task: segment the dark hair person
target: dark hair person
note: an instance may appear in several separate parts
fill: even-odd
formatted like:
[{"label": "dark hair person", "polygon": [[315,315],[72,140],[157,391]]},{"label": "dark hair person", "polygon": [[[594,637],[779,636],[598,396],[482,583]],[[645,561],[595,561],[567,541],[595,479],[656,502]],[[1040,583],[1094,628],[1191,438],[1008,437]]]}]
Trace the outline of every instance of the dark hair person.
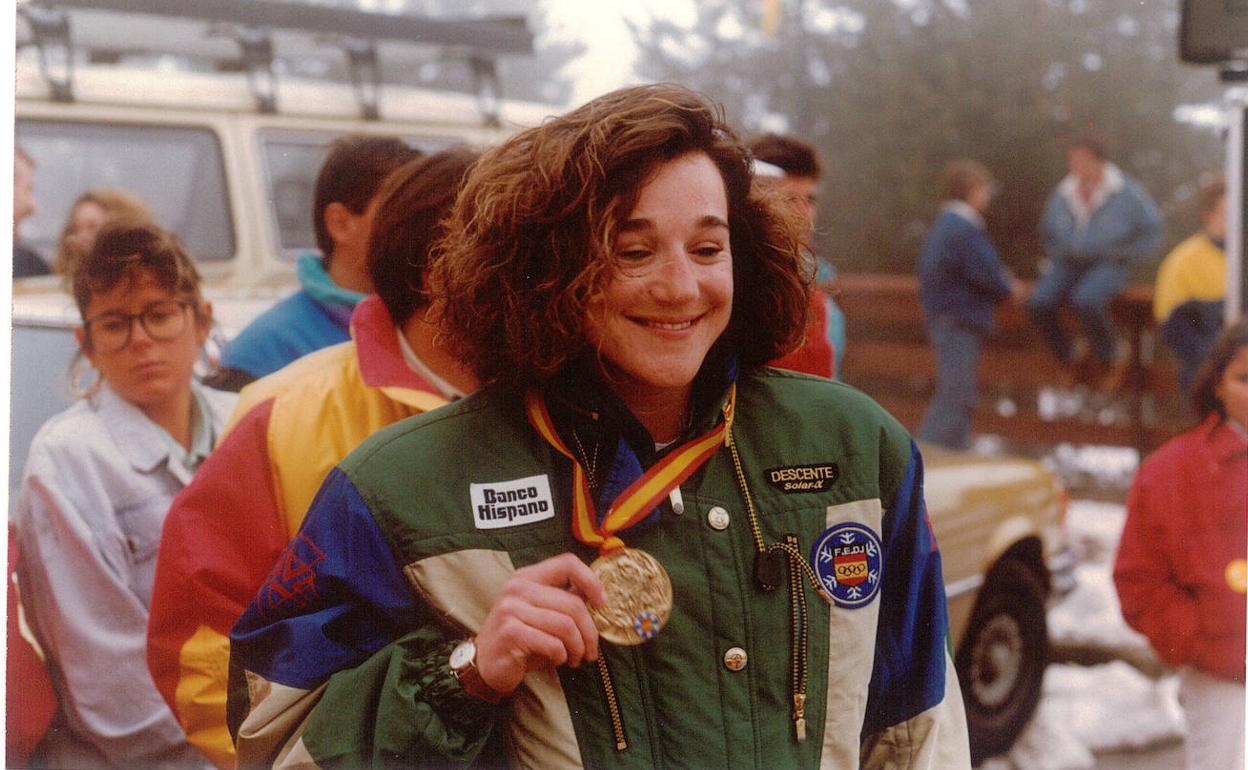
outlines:
[{"label": "dark hair person", "polygon": [[357,304],[351,322],[352,342],[319,350],[243,389],[228,434],[173,504],[165,522],[148,628],[148,660],[153,681],[187,731],[189,741],[222,768],[234,767],[236,759],[226,714],[229,630],[248,605],[297,528],[325,477],[354,447],[382,427],[439,406],[473,388],[453,357],[454,347],[438,345],[436,327],[428,320],[422,280],[433,245],[444,233],[441,224],[476,153],[463,148],[451,148],[408,162],[391,173],[380,187],[369,248],[369,268],[380,291]]},{"label": "dark hair person", "polygon": [[1248,580],[1248,318],[1242,318],[1222,331],[1197,379],[1193,399],[1200,423],[1164,444],[1141,464],[1128,497],[1128,513],[1114,569],[1114,578],[1124,617],[1130,626],[1144,635],[1160,658],[1179,671],[1180,697],[1189,731],[1184,743],[1187,768],[1243,767],[1245,738],[1245,644]]},{"label": "dark hair person", "polygon": [[347,135],[334,140],[328,147],[326,158],[318,174],[313,195],[312,218],[318,247],[326,260],[332,260],[337,240],[331,232],[333,213],[328,208],[336,202],[353,215],[363,214],[389,173],[407,161],[420,157],[422,153],[397,137],[383,136]]},{"label": "dark hair person", "polygon": [[190,258],[174,238],[149,222],[120,219],[106,222],[75,266],[71,287],[83,321],[75,331],[82,352],[99,377],[89,395],[43,425],[31,444],[15,516],[23,559],[20,571],[22,598],[46,650],[66,729],[52,731],[46,740],[48,767],[194,767],[204,765],[152,684],[144,657],[148,609],[162,524],[171,501],[211,450],[233,398],[203,389],[192,381],[192,371],[211,324],[211,308],[200,295],[199,276]]},{"label": "dark hair person", "polygon": [[294,267],[300,290],[284,298],[255,318],[225,347],[220,368],[211,382],[217,388],[238,391],[254,380],[277,371],[309,353],[350,340],[350,320],[355,306],[376,288],[368,269],[368,240],[372,231],[372,217],[379,207],[380,188],[387,176],[406,162],[424,155],[395,136],[345,135],[332,140],[316,180],[311,216],[319,252],[305,251],[298,256]]},{"label": "dark hair person", "polygon": [[[969,768],[965,718],[946,644],[946,613],[940,562],[921,499],[921,460],[905,431],[864,395],[824,379],[767,368],[763,364],[796,344],[806,319],[800,224],[773,194],[752,185],[749,155],[711,102],[684,87],[659,84],[615,91],[487,151],[468,176],[428,279],[433,308],[487,388],[448,407],[388,428],[366,442],[331,473],[285,557],[310,566],[298,607],[263,589],[232,631],[231,656],[253,683],[238,741],[240,765],[335,761],[352,766],[412,763],[533,766],[679,765],[874,766],[901,756],[931,767]],[[307,717],[296,741],[283,726]]]}]

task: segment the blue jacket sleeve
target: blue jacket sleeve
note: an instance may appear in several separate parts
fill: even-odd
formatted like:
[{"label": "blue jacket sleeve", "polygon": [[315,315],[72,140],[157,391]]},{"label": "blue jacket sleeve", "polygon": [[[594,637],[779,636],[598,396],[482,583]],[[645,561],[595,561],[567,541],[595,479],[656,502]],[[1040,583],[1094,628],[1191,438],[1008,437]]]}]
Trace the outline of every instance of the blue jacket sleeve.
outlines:
[{"label": "blue jacket sleeve", "polygon": [[945,696],[948,619],[940,556],[923,501],[923,465],[918,448],[911,442],[909,466],[885,515],[881,596],[874,667],[868,691],[867,718],[863,726],[863,737],[911,719],[941,703]]},{"label": "blue jacket sleeve", "polygon": [[996,250],[986,233],[976,231],[973,236],[967,239],[963,251],[963,276],[967,283],[978,294],[993,302],[1000,302],[1012,294],[1008,274],[1000,261]]},{"label": "blue jacket sleeve", "polygon": [[326,479],[301,528],[231,633],[231,667],[288,689],[262,687],[230,691],[230,712],[245,716],[237,730],[239,767],[303,767],[299,753],[279,751],[297,740],[320,768],[468,766],[486,751],[486,765],[502,765],[499,732],[494,729],[501,708],[467,695],[446,665],[458,636],[429,617],[428,608],[419,604],[364,500],[346,475],[336,468]]},{"label": "blue jacket sleeve", "polygon": [[1127,189],[1132,198],[1135,223],[1130,239],[1122,247],[1122,255],[1131,260],[1147,259],[1157,254],[1162,246],[1163,235],[1161,215],[1151,197],[1140,187],[1132,182]]},{"label": "blue jacket sleeve", "polygon": [[313,502],[302,525],[231,632],[231,658],[242,667],[272,682],[307,690],[318,685],[336,671],[357,665],[416,625],[417,609],[410,589],[364,500],[346,475],[336,469],[330,473]]},{"label": "blue jacket sleeve", "polygon": [[1074,241],[1074,219],[1058,191],[1055,190],[1050,196],[1043,211],[1041,222],[1041,239],[1045,253],[1049,260],[1056,262],[1069,258],[1072,252]]},{"label": "blue jacket sleeve", "polygon": [[1097,212],[1088,228],[1078,236],[1073,255],[1083,260],[1137,261],[1158,254],[1162,244],[1162,230],[1160,214],[1155,204],[1145,190],[1132,180],[1125,180],[1123,189],[1110,198]]}]

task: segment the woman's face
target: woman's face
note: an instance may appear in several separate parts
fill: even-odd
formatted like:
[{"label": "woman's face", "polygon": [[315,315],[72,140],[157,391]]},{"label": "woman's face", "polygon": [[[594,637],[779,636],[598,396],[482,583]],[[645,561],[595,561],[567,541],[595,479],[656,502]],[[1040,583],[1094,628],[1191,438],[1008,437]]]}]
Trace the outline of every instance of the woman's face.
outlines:
[{"label": "woman's face", "polygon": [[89,249],[94,240],[95,236],[104,224],[107,218],[107,213],[103,207],[93,201],[87,200],[78,204],[71,213],[67,238],[76,247],[84,252]]},{"label": "woman's face", "polygon": [[[193,307],[167,305],[183,299],[158,285],[147,271],[142,271],[134,281],[123,281],[109,291],[92,295],[86,309],[85,320],[93,325],[89,339],[85,325],[77,330],[79,342],[85,355],[108,383],[119,395],[145,411],[179,396],[189,385],[194,365],[210,328],[209,309],[204,307],[204,318],[197,318]],[[93,344],[95,335],[101,335],[105,323],[129,323],[129,342],[117,350],[108,350],[101,344]],[[175,310],[182,315],[181,331],[169,339],[154,339],[138,318],[122,319],[114,314],[133,316],[150,310],[149,324],[170,324],[177,329],[177,318],[164,314]]]},{"label": "woman's face", "polygon": [[1221,401],[1228,416],[1243,426],[1248,427],[1248,346],[1241,346],[1229,363],[1215,387],[1215,394]]},{"label": "woman's face", "polygon": [[639,395],[669,389],[688,389],[712,345],[728,326],[733,300],[733,272],[729,238],[727,194],[720,172],[707,155],[693,152],[662,164],[643,184],[635,206],[621,228],[614,247],[619,267],[610,279],[601,298],[589,308],[591,338],[612,370],[608,373],[627,401],[628,389]]}]

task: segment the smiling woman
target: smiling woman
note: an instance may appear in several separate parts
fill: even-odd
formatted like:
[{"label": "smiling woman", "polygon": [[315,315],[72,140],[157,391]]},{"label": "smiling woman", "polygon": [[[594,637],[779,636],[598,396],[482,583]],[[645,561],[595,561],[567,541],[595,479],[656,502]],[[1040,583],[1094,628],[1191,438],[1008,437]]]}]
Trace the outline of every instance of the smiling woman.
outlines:
[{"label": "smiling woman", "polygon": [[66,729],[54,730],[45,742],[47,767],[194,767],[207,764],[190,746],[148,676],[144,652],[148,611],[162,523],[173,496],[187,483],[212,446],[233,398],[201,389],[192,382],[192,370],[211,323],[211,310],[200,294],[198,273],[178,243],[154,225],[121,219],[103,226],[90,249],[75,264],[72,289],[84,322],[75,331],[81,351],[100,377],[86,398],[44,424],[31,445],[14,518],[23,558],[19,569],[22,598],[46,652]]},{"label": "smiling woman", "polygon": [[728,326],[734,293],[726,195],[720,174],[708,155],[693,152],[662,165],[646,181],[631,216],[621,225],[615,249],[621,266],[600,297],[588,306],[589,338],[600,353],[606,375],[625,404],[660,443],[675,441],[683,427],[691,384],[711,347]]},{"label": "smiling woman", "polygon": [[[562,767],[728,766],[969,768],[966,727],[956,678],[946,652],[946,615],[940,559],[922,504],[922,462],[904,430],[867,397],[828,380],[765,367],[800,341],[807,305],[800,224],[772,191],[754,188],[749,154],[711,103],[680,86],[621,89],[487,151],[469,173],[429,276],[435,314],[486,388],[452,405],[394,426],[366,441],[328,477],[282,563],[307,565],[295,587],[289,570],[276,570],[231,633],[231,663],[248,671],[248,702],[237,701],[239,766],[329,764],[357,767],[403,764]],[[489,503],[523,489],[526,497],[501,517]]]}]

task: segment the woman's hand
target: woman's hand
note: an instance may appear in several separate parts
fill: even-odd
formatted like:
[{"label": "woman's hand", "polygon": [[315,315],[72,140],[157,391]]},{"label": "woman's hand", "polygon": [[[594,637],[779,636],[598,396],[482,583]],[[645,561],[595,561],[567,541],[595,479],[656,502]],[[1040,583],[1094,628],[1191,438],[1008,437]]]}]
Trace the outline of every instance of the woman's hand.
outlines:
[{"label": "woman's hand", "polygon": [[517,570],[507,581],[475,639],[477,654],[476,667],[483,681],[497,692],[507,694],[515,689],[528,671],[567,664],[576,668],[584,660],[596,660],[598,655],[598,635],[586,603],[601,607],[607,603],[607,594],[602,584],[585,563],[571,553],[565,553]]}]

